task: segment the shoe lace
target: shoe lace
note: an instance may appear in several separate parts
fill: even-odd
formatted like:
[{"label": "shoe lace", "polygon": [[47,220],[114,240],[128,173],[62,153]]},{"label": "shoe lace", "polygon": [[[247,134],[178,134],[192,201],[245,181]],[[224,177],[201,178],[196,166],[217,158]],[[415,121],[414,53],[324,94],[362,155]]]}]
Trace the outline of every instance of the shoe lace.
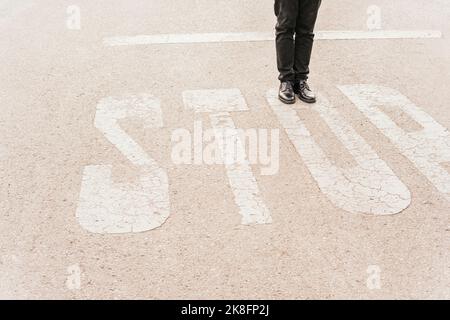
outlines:
[{"label": "shoe lace", "polygon": [[310,89],[309,85],[307,81],[302,81],[300,82],[300,86],[303,90],[304,89],[310,90]]},{"label": "shoe lace", "polygon": [[293,86],[291,82],[283,82],[282,85],[282,89],[283,91],[288,90],[292,90]]}]

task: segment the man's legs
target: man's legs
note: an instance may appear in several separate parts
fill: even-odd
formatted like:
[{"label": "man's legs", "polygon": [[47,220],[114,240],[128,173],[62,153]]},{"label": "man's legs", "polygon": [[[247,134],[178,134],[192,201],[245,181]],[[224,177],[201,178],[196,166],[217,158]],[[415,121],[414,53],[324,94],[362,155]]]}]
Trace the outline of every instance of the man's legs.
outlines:
[{"label": "man's legs", "polygon": [[321,0],[299,0],[299,9],[296,27],[295,50],[295,55],[294,70],[295,76],[294,87],[294,91],[298,96],[300,100],[308,103],[312,103],[316,102],[316,97],[314,93],[310,88],[307,82],[309,71],[309,67],[314,39],[314,29],[317,18],[318,12],[321,2]]},{"label": "man's legs", "polygon": [[280,74],[279,77],[280,82],[295,81],[295,72],[294,68],[295,64],[295,47],[294,36],[296,29],[297,18],[299,10],[299,2],[302,0],[275,0],[275,13],[277,17],[276,34],[277,65]]},{"label": "man's legs", "polygon": [[309,74],[309,66],[314,38],[314,27],[316,22],[321,0],[275,0],[275,13],[277,17],[276,34],[277,64],[280,75],[278,76],[281,83],[279,93],[280,100],[286,103],[295,103],[295,95],[296,93],[303,102],[314,103],[316,99],[315,95],[310,89],[306,81]]},{"label": "man's legs", "polygon": [[298,4],[298,16],[295,30],[296,34],[295,41],[295,61],[294,63],[295,81],[308,80],[310,62],[314,39],[314,29],[317,18],[318,12],[321,2],[321,0],[297,0]]}]

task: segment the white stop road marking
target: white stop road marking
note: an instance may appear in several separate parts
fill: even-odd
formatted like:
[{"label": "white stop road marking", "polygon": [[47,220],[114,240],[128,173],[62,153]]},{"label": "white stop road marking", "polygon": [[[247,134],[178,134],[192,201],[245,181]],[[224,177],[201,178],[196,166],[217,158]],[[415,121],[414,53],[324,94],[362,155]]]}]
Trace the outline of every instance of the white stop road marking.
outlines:
[{"label": "white stop road marking", "polygon": [[161,109],[159,101],[150,95],[129,96],[116,98],[112,97],[103,99],[98,103],[95,119],[95,125],[105,136],[136,168],[139,172],[138,182],[134,184],[128,183],[114,183],[111,177],[112,165],[92,165],[85,167],[83,177],[76,217],[83,228],[94,233],[133,233],[151,230],[161,226],[169,216],[170,210],[167,174],[137,143],[120,128],[118,121],[129,117],[140,118],[147,127],[159,128],[163,126]]},{"label": "white stop road marking", "polygon": [[[339,86],[339,88],[380,131],[389,138],[392,143],[400,150],[402,154],[410,160],[425,177],[450,201],[450,173],[441,165],[446,162],[450,162],[450,134],[448,130],[437,122],[429,115],[414,104],[406,97],[397,91],[393,89],[380,86],[368,85]],[[399,109],[409,116],[415,121],[422,126],[421,130],[413,132],[407,132],[401,128],[386,114],[378,107],[382,107],[393,109]]]},{"label": "white stop road marking", "polygon": [[[168,178],[166,172],[129,136],[120,127],[117,121],[130,117],[140,118],[149,127],[159,128],[163,126],[160,104],[153,96],[145,95],[119,97],[110,97],[99,102],[94,124],[105,136],[139,171],[138,183],[114,183],[111,178],[112,165],[91,165],[84,168],[79,204],[76,215],[81,226],[89,231],[97,233],[123,233],[147,231],[161,226],[169,216]],[[312,107],[322,118],[337,138],[354,158],[358,166],[348,169],[340,168],[333,164],[316,142],[293,108],[278,101],[276,90],[267,92],[267,100],[321,190],[334,205],[349,212],[382,215],[396,214],[407,208],[411,202],[411,193],[389,167],[324,97],[320,97],[318,103]],[[369,85],[352,85],[339,87],[356,105],[450,201],[450,175],[441,164],[450,161],[450,132],[394,89]],[[209,112],[212,125],[220,139],[237,141],[237,154],[245,154],[245,149],[230,113],[238,111],[249,111],[246,102],[239,89],[220,90],[196,90],[182,92],[185,107],[196,112]],[[271,214],[260,194],[259,187],[248,162],[244,159],[238,162],[225,162],[228,179],[244,224],[263,224],[272,222]],[[399,108],[424,128],[420,131],[406,132],[398,126],[381,110],[380,106],[391,108]],[[227,159],[225,144],[219,143],[223,156]]]},{"label": "white stop road marking", "polygon": [[335,135],[353,157],[358,166],[348,169],[344,169],[334,165],[315,141],[313,137],[292,107],[284,104],[279,101],[276,90],[272,90],[267,93],[267,101],[278,118],[299,154],[303,159],[311,174],[318,184],[320,189],[335,206],[349,212],[379,215],[390,215],[399,213],[408,207],[411,202],[411,195],[407,187],[402,183],[388,166],[365,141],[345,120],[339,113],[324,97],[320,97],[317,104],[311,106],[323,119]]},{"label": "white stop road marking", "polygon": [[[237,154],[244,154],[245,150],[234,123],[229,112],[238,111],[247,111],[249,110],[242,94],[239,89],[224,89],[220,90],[193,90],[183,92],[183,100],[186,108],[198,112],[205,112],[210,113],[210,117],[213,128],[217,131],[216,139],[223,139],[227,141],[236,141],[237,150]],[[230,185],[234,195],[235,201],[242,217],[242,224],[267,224],[272,222],[271,214],[260,194],[259,188],[250,166],[244,158],[238,163],[231,163],[225,161],[226,170]],[[234,154],[230,156],[226,154],[227,150],[223,143],[219,143],[222,153],[225,158],[233,158]]]}]

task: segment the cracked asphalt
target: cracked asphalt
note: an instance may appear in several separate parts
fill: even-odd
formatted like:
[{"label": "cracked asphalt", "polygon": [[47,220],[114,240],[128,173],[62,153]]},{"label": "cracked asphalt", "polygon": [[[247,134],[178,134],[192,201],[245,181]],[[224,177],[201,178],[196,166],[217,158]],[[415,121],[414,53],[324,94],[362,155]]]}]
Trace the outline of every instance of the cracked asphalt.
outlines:
[{"label": "cracked asphalt", "polygon": [[[450,3],[446,0],[355,0],[323,1],[317,27],[321,31],[348,30],[367,31],[367,8],[374,4],[381,9],[381,30],[439,30],[442,38],[355,40],[317,40],[313,53],[311,84],[326,102],[313,107],[299,102],[289,110],[277,105],[268,93],[277,87],[274,45],[272,41],[124,46],[112,47],[103,44],[106,37],[169,34],[272,32],[275,24],[272,0],[74,0],[0,0],[0,217],[0,298],[24,299],[413,299],[450,298],[450,114],[449,110],[450,92]],[[201,121],[206,130],[214,127],[214,118],[224,118],[227,127],[279,130],[279,172],[264,176],[259,165],[174,164],[172,133],[180,128],[193,132],[195,121]],[[210,100],[204,90],[214,90],[231,109],[221,113],[192,111],[206,107],[186,99],[186,91]],[[118,96],[117,113],[102,117],[99,101]],[[80,30],[68,29],[69,5],[80,9]],[[130,97],[135,106],[130,117],[121,115],[124,97]]]}]

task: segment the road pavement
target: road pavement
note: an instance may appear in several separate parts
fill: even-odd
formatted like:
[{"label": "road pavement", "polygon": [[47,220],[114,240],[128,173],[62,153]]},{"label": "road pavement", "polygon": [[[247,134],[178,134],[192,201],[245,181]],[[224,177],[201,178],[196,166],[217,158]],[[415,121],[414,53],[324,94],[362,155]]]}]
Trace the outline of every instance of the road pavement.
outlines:
[{"label": "road pavement", "polygon": [[[317,27],[318,37],[313,54],[311,84],[319,93],[319,103],[313,106],[298,102],[293,106],[283,106],[276,99],[277,77],[273,36],[275,20],[272,0],[74,0],[0,0],[0,109],[0,298],[29,299],[247,299],[450,298],[450,90],[450,3],[446,0],[324,0]],[[256,161],[227,162],[224,157],[208,158],[201,132],[235,139],[239,128],[256,135],[259,144],[248,145],[239,137],[235,148],[247,154],[256,150]]]}]

